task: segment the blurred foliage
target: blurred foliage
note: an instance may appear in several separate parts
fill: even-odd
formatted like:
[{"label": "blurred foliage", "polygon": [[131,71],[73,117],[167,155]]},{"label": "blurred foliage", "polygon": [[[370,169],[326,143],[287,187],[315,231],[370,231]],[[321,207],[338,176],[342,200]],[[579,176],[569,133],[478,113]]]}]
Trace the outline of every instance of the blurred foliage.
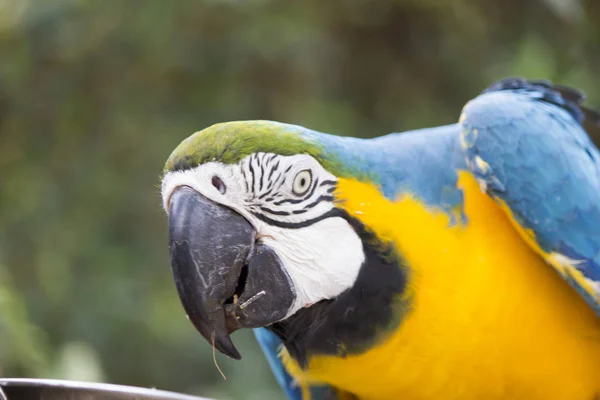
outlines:
[{"label": "blurred foliage", "polygon": [[155,0],[0,0],[0,375],[98,380],[237,399],[282,398],[249,331],[233,335],[245,358],[239,363],[216,356],[228,379],[224,381],[213,364],[211,350],[186,319],[172,282],[168,263],[166,220],[161,209],[158,186],[162,165],[173,148],[186,136],[215,122],[242,119],[275,119],[338,134],[363,136],[456,122],[462,105],[496,79],[510,75],[552,79],[558,83],[574,85],[587,92],[591,104],[600,105],[600,23],[600,2],[593,0],[472,1],[404,0],[338,0],[334,1],[238,0],[173,1]]}]

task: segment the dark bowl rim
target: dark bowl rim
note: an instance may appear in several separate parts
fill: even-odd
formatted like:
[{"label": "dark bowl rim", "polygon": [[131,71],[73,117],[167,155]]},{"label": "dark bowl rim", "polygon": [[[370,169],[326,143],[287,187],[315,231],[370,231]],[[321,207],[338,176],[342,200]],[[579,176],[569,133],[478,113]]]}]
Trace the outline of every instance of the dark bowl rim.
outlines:
[{"label": "dark bowl rim", "polygon": [[0,378],[0,399],[1,400],[3,396],[1,388],[18,387],[40,388],[53,389],[70,389],[88,392],[121,394],[126,395],[136,395],[142,397],[147,397],[148,399],[173,400],[210,400],[210,399],[184,394],[156,389],[106,383],[78,381],[54,379],[22,378]]}]

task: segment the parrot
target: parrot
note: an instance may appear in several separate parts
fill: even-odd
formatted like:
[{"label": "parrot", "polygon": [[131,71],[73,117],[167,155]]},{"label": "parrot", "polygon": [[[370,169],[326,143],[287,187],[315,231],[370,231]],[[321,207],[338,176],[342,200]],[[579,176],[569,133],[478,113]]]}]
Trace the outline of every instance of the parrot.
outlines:
[{"label": "parrot", "polygon": [[600,128],[600,113],[583,105],[586,96],[580,90],[547,81],[510,77],[494,83],[463,106],[458,123],[390,134],[368,139],[322,133],[301,126],[265,120],[222,122],[188,136],[168,157],[161,178],[162,205],[167,214],[171,271],[182,306],[192,324],[213,348],[234,359],[242,358],[230,336],[236,330],[251,328],[285,396],[291,400],[345,399],[456,400],[589,400],[600,399],[600,152],[590,138],[591,129]]}]

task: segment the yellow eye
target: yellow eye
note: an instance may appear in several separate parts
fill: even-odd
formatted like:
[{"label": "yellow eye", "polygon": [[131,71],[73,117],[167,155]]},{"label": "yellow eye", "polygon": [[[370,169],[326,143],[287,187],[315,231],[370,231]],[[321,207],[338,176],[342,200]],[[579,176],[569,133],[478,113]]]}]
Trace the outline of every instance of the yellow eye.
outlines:
[{"label": "yellow eye", "polygon": [[302,170],[295,176],[293,184],[292,190],[294,194],[299,196],[304,195],[308,191],[311,186],[312,180],[312,175],[310,170]]}]

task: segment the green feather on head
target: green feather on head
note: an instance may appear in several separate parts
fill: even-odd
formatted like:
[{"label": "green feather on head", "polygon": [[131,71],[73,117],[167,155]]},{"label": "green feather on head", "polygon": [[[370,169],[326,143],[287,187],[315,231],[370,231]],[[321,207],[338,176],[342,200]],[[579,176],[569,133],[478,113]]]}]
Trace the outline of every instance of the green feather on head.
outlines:
[{"label": "green feather on head", "polygon": [[[186,139],[172,152],[165,165],[164,169],[165,173],[190,169],[208,162],[216,161],[226,164],[234,164],[250,154],[260,152],[278,154],[284,156],[290,156],[300,154],[307,154],[313,157],[327,170],[338,177],[353,177],[359,179],[367,179],[363,174],[342,163],[334,152],[328,150],[319,139],[331,136],[304,128],[300,126],[264,120],[255,120],[251,121],[237,121],[216,124],[195,133]],[[335,139],[344,139],[339,137]]]}]

